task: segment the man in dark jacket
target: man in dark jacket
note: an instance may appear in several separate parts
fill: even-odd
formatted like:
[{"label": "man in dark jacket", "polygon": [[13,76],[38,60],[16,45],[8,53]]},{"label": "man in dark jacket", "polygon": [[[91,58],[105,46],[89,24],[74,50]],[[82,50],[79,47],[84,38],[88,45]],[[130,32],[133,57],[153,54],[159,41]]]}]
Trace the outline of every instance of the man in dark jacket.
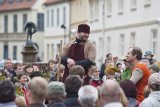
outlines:
[{"label": "man in dark jacket", "polygon": [[61,59],[62,64],[66,66],[65,69],[63,80],[64,81],[69,74],[69,70],[72,66],[77,65],[81,65],[85,70],[86,72],[88,68],[92,65],[93,65],[96,57],[96,51],[95,44],[94,44],[90,41],[88,40],[90,32],[90,27],[86,24],[80,24],[79,26],[78,24],[78,29],[76,39],[73,40],[63,46],[62,55],[62,61]]},{"label": "man in dark jacket", "polygon": [[68,107],[80,107],[80,105],[78,101],[78,91],[82,85],[82,81],[79,75],[70,75],[66,78],[65,83],[65,89],[67,94],[66,97],[63,102],[64,102],[64,104]]},{"label": "man in dark jacket", "polygon": [[0,107],[17,107],[14,100],[15,100],[16,95],[15,94],[15,87],[13,83],[9,80],[5,80],[1,82],[0,80]]}]

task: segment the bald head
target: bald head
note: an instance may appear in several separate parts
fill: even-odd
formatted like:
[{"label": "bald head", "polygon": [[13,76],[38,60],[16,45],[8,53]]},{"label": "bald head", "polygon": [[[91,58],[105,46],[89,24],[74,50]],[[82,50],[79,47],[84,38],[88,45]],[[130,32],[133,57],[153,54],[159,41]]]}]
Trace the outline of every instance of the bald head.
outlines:
[{"label": "bald head", "polygon": [[100,91],[103,102],[101,103],[106,103],[104,104],[111,102],[115,102],[116,100],[116,102],[120,100],[120,87],[118,83],[116,81],[112,80],[108,80],[102,84]]},{"label": "bald head", "polygon": [[33,97],[37,99],[37,98],[41,100],[44,100],[45,96],[46,98],[48,88],[48,84],[46,80],[44,78],[40,77],[35,77],[29,82],[28,87],[28,88],[33,96]]}]

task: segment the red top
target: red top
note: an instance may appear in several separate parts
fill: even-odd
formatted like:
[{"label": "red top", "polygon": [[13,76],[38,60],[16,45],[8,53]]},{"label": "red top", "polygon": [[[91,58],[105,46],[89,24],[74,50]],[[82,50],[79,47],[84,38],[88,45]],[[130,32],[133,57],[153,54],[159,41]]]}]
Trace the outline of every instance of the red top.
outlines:
[{"label": "red top", "polygon": [[144,99],[144,88],[148,83],[148,79],[150,75],[150,71],[149,70],[145,64],[140,63],[138,64],[134,67],[132,72],[135,72],[133,71],[137,68],[141,69],[142,73],[143,73],[143,77],[137,82],[136,86],[137,94],[136,99],[140,101],[141,103]]}]

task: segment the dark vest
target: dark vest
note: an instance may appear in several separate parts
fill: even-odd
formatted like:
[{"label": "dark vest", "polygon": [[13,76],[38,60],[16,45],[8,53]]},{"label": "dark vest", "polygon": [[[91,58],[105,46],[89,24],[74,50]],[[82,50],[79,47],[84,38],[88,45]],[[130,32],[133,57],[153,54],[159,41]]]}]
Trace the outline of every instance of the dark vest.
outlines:
[{"label": "dark vest", "polygon": [[[84,50],[84,45],[79,44],[75,43],[71,45],[69,50],[68,53],[67,57],[71,58],[72,59],[76,62],[76,61],[80,61],[85,59]],[[69,70],[67,66],[65,66],[65,70],[63,78],[62,82],[63,81],[64,82],[66,78],[69,74]]]}]

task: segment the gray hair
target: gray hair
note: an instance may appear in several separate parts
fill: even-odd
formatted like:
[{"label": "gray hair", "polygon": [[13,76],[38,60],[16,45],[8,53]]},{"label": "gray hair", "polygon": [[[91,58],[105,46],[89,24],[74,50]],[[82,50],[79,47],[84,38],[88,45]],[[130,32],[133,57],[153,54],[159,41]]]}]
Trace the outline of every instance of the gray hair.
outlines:
[{"label": "gray hair", "polygon": [[47,95],[48,87],[47,88],[48,82],[46,81],[47,80],[41,77],[35,77],[32,79],[31,80],[28,85],[28,89],[32,92],[31,93],[33,96],[35,100],[39,100],[43,101]]},{"label": "gray hair", "polygon": [[109,80],[105,81],[102,85],[100,89],[101,96],[103,101],[105,101],[103,103],[115,102],[116,101],[120,102],[120,93],[121,93],[119,84],[115,81],[113,80]]},{"label": "gray hair", "polygon": [[65,90],[65,86],[64,83],[56,81],[53,81],[49,83],[48,86],[48,98],[51,100],[63,100],[63,98],[64,98],[66,94]]},{"label": "gray hair", "polygon": [[80,103],[83,107],[91,107],[95,106],[95,104],[98,98],[98,91],[95,87],[88,85],[81,87],[79,91],[78,92],[78,99]]},{"label": "gray hair", "polygon": [[153,91],[160,91],[160,74],[158,73],[155,73],[151,74],[148,80],[148,84]]}]

